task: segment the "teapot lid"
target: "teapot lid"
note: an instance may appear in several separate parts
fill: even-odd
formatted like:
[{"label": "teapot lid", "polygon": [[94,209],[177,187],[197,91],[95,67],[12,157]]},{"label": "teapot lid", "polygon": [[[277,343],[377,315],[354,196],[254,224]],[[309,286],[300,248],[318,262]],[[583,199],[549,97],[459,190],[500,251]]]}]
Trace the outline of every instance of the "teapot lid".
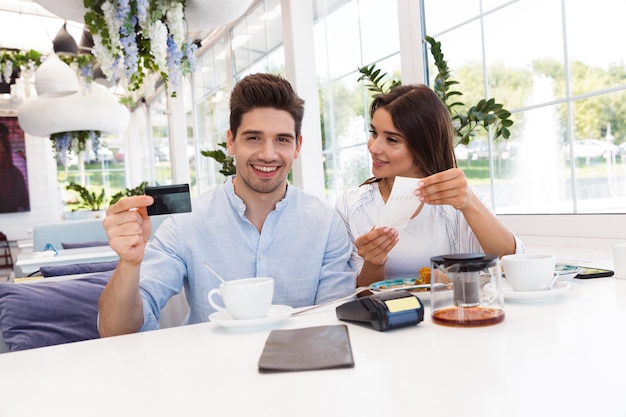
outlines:
[{"label": "teapot lid", "polygon": [[448,267],[457,264],[459,265],[460,271],[478,271],[486,267],[494,266],[498,258],[497,255],[478,253],[461,253],[459,254],[449,254],[432,257],[431,261],[435,266],[443,265],[444,267]]}]

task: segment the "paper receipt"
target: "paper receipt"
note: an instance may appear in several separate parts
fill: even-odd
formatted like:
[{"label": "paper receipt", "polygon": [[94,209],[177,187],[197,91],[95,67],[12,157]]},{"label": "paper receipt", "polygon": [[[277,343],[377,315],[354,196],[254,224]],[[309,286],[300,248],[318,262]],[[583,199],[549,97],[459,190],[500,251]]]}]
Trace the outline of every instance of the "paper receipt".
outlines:
[{"label": "paper receipt", "polygon": [[418,197],[414,195],[414,191],[417,187],[420,178],[396,177],[394,183],[392,190],[384,208],[376,223],[376,227],[389,227],[400,228],[405,227],[421,203]]}]

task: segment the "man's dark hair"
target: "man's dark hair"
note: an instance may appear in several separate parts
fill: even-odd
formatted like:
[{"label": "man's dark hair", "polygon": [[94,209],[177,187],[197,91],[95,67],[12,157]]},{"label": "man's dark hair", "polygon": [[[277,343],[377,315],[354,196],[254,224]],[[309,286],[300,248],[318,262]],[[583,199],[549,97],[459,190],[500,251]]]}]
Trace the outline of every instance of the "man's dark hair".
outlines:
[{"label": "man's dark hair", "polygon": [[288,81],[277,75],[271,74],[257,73],[245,77],[236,84],[231,94],[230,103],[230,130],[235,138],[244,114],[258,108],[272,108],[288,112],[293,117],[295,124],[295,132],[296,138],[300,136],[303,117],[304,115],[304,100],[298,96]]}]

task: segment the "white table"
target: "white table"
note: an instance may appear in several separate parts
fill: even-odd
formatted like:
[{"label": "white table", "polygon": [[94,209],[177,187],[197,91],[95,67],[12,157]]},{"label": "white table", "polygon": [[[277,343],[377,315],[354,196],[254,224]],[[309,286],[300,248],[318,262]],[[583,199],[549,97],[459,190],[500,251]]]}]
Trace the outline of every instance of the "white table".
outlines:
[{"label": "white table", "polygon": [[[348,324],[355,364],[352,369],[272,374],[258,374],[257,363],[270,329],[235,333],[208,323],[0,355],[0,416],[176,416],[216,415],[233,416],[478,416],[482,417],[523,416],[625,416],[626,366],[626,280],[602,278],[589,280],[571,280],[571,290],[561,298],[543,304],[506,304],[506,317],[503,323],[483,328],[449,328],[432,323],[428,305],[425,320],[417,326],[382,333],[360,325]],[[284,329],[339,323],[332,307],[287,319],[275,327]],[[605,263],[596,266],[611,267]]]},{"label": "white table", "polygon": [[118,255],[107,245],[103,246],[89,247],[72,249],[58,250],[58,255],[49,257],[42,257],[36,252],[23,252],[18,255],[15,265],[15,277],[21,277],[27,276],[39,270],[41,266],[65,265],[98,262],[102,262],[113,261],[119,259]]},{"label": "white table", "polygon": [[32,250],[33,246],[33,240],[31,239],[24,239],[22,240],[18,240],[17,243],[17,247],[22,250]]}]

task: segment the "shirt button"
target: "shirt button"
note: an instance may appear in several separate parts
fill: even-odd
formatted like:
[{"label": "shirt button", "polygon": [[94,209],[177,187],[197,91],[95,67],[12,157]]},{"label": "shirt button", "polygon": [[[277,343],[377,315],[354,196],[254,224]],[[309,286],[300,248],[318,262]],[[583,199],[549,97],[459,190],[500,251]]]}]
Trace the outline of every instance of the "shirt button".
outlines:
[{"label": "shirt button", "polygon": [[259,259],[262,260],[264,259],[264,255],[260,254],[262,255],[259,255]]}]

